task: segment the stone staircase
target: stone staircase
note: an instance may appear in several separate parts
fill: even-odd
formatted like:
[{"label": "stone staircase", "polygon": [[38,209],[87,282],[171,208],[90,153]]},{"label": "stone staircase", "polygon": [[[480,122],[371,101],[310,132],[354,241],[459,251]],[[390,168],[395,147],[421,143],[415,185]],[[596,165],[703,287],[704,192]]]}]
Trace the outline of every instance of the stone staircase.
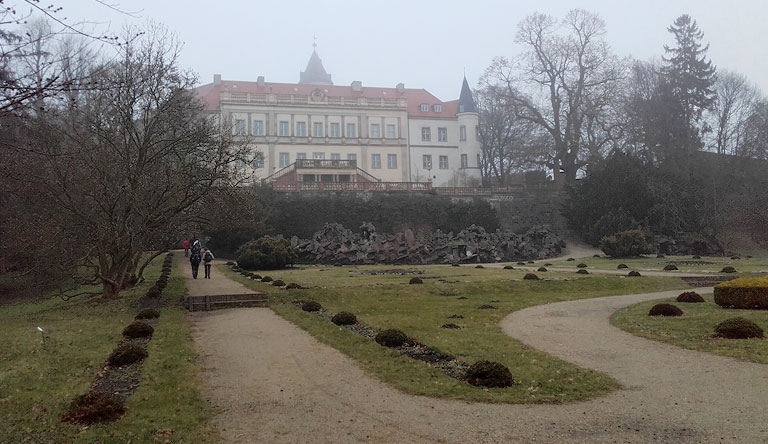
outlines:
[{"label": "stone staircase", "polygon": [[220,295],[192,296],[187,297],[184,302],[184,307],[191,311],[206,311],[224,308],[245,307],[268,307],[268,298],[266,294],[258,292],[256,293],[230,294]]}]

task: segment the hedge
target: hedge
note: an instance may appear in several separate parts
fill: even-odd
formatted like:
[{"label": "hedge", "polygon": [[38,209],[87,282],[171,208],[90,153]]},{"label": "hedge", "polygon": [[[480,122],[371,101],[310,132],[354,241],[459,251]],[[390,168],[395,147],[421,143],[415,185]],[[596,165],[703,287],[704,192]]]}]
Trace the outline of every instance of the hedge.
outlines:
[{"label": "hedge", "polygon": [[715,303],[723,307],[742,309],[768,309],[768,278],[742,278],[726,282],[715,286],[714,293],[714,299]]}]

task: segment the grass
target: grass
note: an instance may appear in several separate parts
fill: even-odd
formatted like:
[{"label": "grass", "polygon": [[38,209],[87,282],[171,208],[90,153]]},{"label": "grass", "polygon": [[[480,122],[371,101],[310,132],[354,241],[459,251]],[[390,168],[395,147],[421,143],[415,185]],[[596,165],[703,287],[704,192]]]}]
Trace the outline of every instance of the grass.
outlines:
[{"label": "grass", "polygon": [[[610,320],[614,325],[635,335],[693,350],[702,351],[764,364],[768,364],[768,339],[732,340],[712,337],[716,325],[729,318],[742,317],[751,320],[768,332],[768,311],[724,309],[715,304],[712,295],[703,295],[706,303],[677,303],[673,299],[661,301],[650,301],[636,304],[617,311]],[[683,316],[671,318],[647,316],[648,312],[653,305],[662,302],[674,303],[684,311]]]},{"label": "grass", "polygon": [[[98,298],[63,301],[57,298],[20,302],[0,306],[0,322],[3,326],[3,340],[0,347],[0,442],[102,443],[111,442],[151,443],[156,442],[185,443],[190,442],[201,443],[216,442],[217,434],[206,424],[211,409],[201,397],[198,388],[196,360],[185,312],[177,303],[185,292],[183,279],[175,270],[163,294],[167,306],[160,309],[161,315],[153,338],[149,345],[149,356],[144,363],[140,388],[127,400],[125,417],[114,423],[86,428],[60,422],[59,417],[73,397],[85,393],[112,350],[120,340],[122,329],[131,322],[138,309],[138,300],[158,278],[163,256],[159,256],[146,270],[147,281],[134,289],[124,291],[118,300],[104,301]],[[37,325],[45,329],[46,347],[42,345]],[[183,261],[177,252],[175,262]]]},{"label": "grass", "polygon": [[[462,400],[502,403],[555,403],[576,401],[604,394],[618,388],[617,383],[607,375],[575,366],[526,346],[504,334],[498,324],[509,313],[530,306],[553,302],[617,294],[636,293],[688,287],[676,278],[645,278],[631,279],[613,276],[580,276],[573,273],[539,273],[543,281],[523,281],[524,272],[490,268],[435,266],[407,267],[378,266],[362,267],[309,267],[299,269],[262,272],[258,273],[312,288],[304,290],[283,290],[244,278],[221,266],[222,271],[249,286],[269,293],[272,310],[307,331],[319,340],[336,348],[355,359],[368,372],[406,393]],[[331,312],[350,311],[363,323],[376,328],[396,328],[426,344],[469,363],[484,359],[500,362],[509,367],[518,384],[507,389],[481,389],[449,377],[424,363],[400,356],[398,352],[380,346],[316,316],[303,312],[288,302],[297,299],[315,299]],[[364,271],[395,269],[417,268],[426,271],[423,285],[407,285],[411,276],[360,274]],[[443,329],[439,326],[451,322],[461,325],[461,330]],[[479,310],[477,306],[488,303],[497,306],[498,310]],[[464,315],[464,319],[447,319],[454,314]],[[457,296],[441,296],[441,293],[455,293]]]},{"label": "grass", "polygon": [[724,266],[733,266],[739,273],[756,273],[768,269],[768,258],[763,254],[749,259],[744,256],[740,259],[733,260],[728,257],[718,257],[704,256],[700,259],[694,259],[690,256],[667,256],[663,258],[657,258],[653,256],[645,256],[638,258],[626,258],[614,259],[603,256],[599,258],[581,258],[574,261],[551,261],[555,267],[574,267],[580,263],[588,264],[588,269],[596,269],[616,270],[618,264],[622,263],[628,265],[629,269],[624,271],[634,270],[641,271],[664,271],[663,268],[671,262],[708,262],[709,264],[696,265],[682,264],[676,264],[679,270],[673,272],[682,274],[686,272],[707,273],[715,273],[719,274]]}]

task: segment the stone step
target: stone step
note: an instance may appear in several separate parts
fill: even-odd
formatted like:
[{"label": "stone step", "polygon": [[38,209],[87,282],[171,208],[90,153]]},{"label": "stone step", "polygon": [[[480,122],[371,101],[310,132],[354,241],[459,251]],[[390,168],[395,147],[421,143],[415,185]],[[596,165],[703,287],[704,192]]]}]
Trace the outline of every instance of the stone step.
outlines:
[{"label": "stone step", "polygon": [[268,299],[266,294],[262,293],[245,293],[241,294],[214,295],[200,296],[191,296],[187,297],[184,303],[184,307],[190,311],[211,310],[223,308],[244,307],[264,307],[268,306]]}]

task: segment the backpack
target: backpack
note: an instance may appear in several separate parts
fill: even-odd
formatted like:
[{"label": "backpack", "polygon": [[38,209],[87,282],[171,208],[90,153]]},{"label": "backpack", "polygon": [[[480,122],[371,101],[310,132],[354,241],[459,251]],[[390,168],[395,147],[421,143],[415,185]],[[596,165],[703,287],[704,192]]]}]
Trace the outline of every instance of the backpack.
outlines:
[{"label": "backpack", "polygon": [[206,262],[210,262],[214,259],[213,258],[212,254],[208,251],[207,250],[203,257],[203,260]]},{"label": "backpack", "polygon": [[199,257],[201,254],[201,244],[198,242],[200,241],[196,241],[192,244],[191,249],[191,251],[192,255],[196,255]]},{"label": "backpack", "polygon": [[194,263],[198,263],[201,261],[201,257],[200,252],[195,253],[193,252],[190,256],[190,262]]}]

